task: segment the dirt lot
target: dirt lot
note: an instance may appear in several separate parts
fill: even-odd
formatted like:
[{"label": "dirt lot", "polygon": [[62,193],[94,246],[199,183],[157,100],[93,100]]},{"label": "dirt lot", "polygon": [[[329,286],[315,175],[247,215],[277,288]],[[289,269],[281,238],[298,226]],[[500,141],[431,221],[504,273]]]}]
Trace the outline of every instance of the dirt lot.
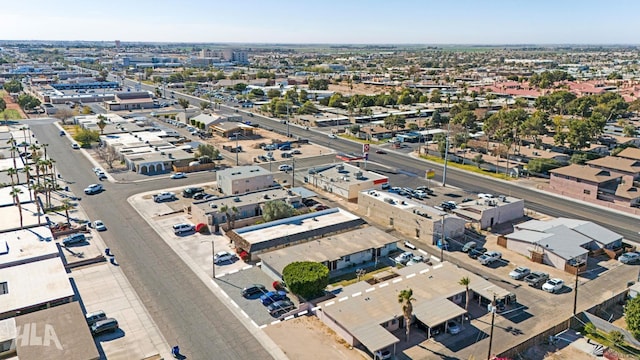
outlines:
[{"label": "dirt lot", "polygon": [[353,95],[355,94],[362,95],[381,94],[385,93],[390,92],[393,87],[383,86],[377,86],[362,84],[353,84],[352,89],[347,83],[342,83],[338,85],[330,84],[328,90],[338,92],[344,95]]},{"label": "dirt lot", "polygon": [[267,326],[264,330],[281,348],[290,359],[322,360],[329,359],[360,360],[367,359],[358,350],[352,349],[334,332],[323,324],[314,316],[305,316],[283,322],[276,325]]}]

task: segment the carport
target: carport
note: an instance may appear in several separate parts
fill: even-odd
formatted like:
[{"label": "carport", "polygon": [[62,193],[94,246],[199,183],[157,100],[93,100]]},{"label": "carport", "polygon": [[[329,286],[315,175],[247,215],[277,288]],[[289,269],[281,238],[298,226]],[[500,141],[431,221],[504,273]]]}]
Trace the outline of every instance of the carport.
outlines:
[{"label": "carport", "polygon": [[381,326],[372,326],[366,325],[352,330],[352,335],[361,343],[374,354],[374,359],[376,359],[376,352],[384,349],[392,345],[394,346],[393,353],[394,355],[396,351],[395,343],[396,345],[400,340],[387,330]]},{"label": "carport", "polygon": [[[447,329],[446,322],[453,319],[460,317],[460,323],[463,323],[463,315],[467,313],[465,309],[457,305],[451,301],[445,298],[438,298],[429,301],[414,305],[414,313],[415,317],[428,327],[428,338],[431,338],[431,329],[441,324],[445,324],[445,333]],[[437,308],[437,312],[433,310]]]},{"label": "carport", "polygon": [[490,302],[492,302],[494,298],[498,301],[502,300],[506,301],[511,298],[512,293],[500,287],[493,284],[486,280],[482,279],[478,285],[478,283],[474,284],[473,283],[469,285],[470,290],[479,295],[478,304],[481,304],[483,298]]}]

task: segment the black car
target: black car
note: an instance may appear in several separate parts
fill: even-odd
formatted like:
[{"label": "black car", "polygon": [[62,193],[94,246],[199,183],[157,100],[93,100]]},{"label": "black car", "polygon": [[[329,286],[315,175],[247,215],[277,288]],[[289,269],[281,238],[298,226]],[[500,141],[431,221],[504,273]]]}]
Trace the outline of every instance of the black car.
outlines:
[{"label": "black car", "polygon": [[487,251],[487,249],[485,248],[473,248],[475,249],[471,249],[468,253],[468,256],[473,259],[476,259]]},{"label": "black car", "polygon": [[279,300],[267,306],[267,308],[269,312],[272,316],[278,316],[295,309],[295,305],[289,300]]},{"label": "black car", "polygon": [[195,194],[204,192],[204,189],[199,187],[190,187],[183,190],[183,196],[186,198],[190,198],[194,196]]},{"label": "black car", "polygon": [[195,200],[199,200],[203,199],[208,195],[204,192],[198,192],[193,195],[193,199]]},{"label": "black car", "polygon": [[254,284],[244,288],[241,292],[242,296],[246,298],[254,296],[259,294],[261,295],[267,292],[267,291],[264,285],[258,284]]},{"label": "black car", "polygon": [[106,318],[108,319],[98,321],[91,325],[90,328],[92,335],[96,336],[108,332],[113,332],[119,329],[119,325],[116,319],[112,318]]}]

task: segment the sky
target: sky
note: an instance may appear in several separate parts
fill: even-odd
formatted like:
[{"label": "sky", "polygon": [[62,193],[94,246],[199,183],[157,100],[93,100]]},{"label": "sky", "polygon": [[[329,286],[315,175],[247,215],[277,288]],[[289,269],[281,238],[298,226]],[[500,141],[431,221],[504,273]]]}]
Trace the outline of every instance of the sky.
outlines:
[{"label": "sky", "polygon": [[327,0],[319,1],[297,0],[118,0],[98,1],[64,0],[1,0],[0,40],[56,40],[182,42],[230,43],[354,44],[640,44],[640,1],[634,0],[371,0]]}]

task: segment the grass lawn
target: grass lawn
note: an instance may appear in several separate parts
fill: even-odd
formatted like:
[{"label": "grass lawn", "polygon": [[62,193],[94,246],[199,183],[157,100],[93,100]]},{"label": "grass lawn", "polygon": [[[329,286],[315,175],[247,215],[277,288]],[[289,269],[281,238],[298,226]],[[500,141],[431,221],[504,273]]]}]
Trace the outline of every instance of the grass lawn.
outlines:
[{"label": "grass lawn", "polygon": [[[500,179],[507,180],[513,180],[513,178],[507,176],[503,173],[496,174],[495,172],[486,170],[478,167],[474,165],[462,164],[457,163],[452,161],[448,161],[447,166],[449,167],[453,167],[467,171],[472,172]],[[420,155],[420,157],[424,159],[442,164],[444,164],[444,159],[438,157],[427,155]]]},{"label": "grass lawn", "polygon": [[6,114],[7,119],[10,120],[22,119],[22,117],[18,111],[13,109],[6,109],[2,112],[0,112],[0,120],[4,120]]},{"label": "grass lawn", "polygon": [[[355,283],[359,281],[355,272],[355,267],[353,272],[349,273],[330,279],[330,285],[335,286],[347,286]],[[376,269],[372,266],[363,268],[367,271],[365,275],[361,277],[360,281],[365,281],[371,279],[376,274],[389,269],[389,266],[381,263],[379,263]]]}]

